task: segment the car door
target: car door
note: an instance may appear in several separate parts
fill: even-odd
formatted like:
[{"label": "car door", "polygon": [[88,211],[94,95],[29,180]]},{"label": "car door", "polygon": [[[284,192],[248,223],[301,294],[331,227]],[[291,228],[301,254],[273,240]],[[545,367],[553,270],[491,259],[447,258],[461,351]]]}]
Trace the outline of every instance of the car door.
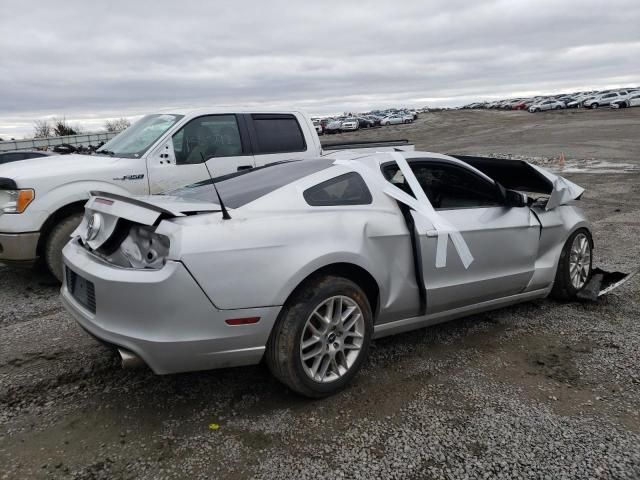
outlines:
[{"label": "car door", "polygon": [[[307,145],[303,128],[307,126],[307,122],[301,122],[299,116],[292,114],[276,114],[254,113],[245,116],[255,160],[256,166],[266,165],[274,162],[307,158],[308,152],[312,145]],[[310,139],[311,132],[306,132]]]},{"label": "car door", "polygon": [[438,267],[435,262],[438,245],[438,232],[427,224],[420,236],[420,246],[425,287],[427,292],[427,313],[437,313],[512,295],[522,292],[533,276],[538,248],[540,225],[528,207],[505,207],[496,186],[490,179],[463,165],[442,160],[413,160],[408,163],[424,192],[439,216],[461,234],[474,259],[466,269],[450,239],[446,252],[445,266]]},{"label": "car door", "polygon": [[205,115],[192,119],[152,152],[148,158],[148,172],[151,193],[161,193],[200,181],[236,172],[240,170],[253,168],[255,164],[243,120],[234,114],[221,114],[219,115]]}]

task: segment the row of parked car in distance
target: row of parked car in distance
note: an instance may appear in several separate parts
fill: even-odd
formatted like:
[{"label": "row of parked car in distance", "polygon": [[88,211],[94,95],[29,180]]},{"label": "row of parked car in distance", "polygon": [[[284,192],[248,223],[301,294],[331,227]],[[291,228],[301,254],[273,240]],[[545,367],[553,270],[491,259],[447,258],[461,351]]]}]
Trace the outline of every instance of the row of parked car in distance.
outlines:
[{"label": "row of parked car in distance", "polygon": [[500,100],[491,102],[477,102],[466,105],[461,108],[468,109],[492,109],[515,110],[526,110],[533,113],[551,110],[559,110],[569,108],[586,108],[595,109],[606,106],[617,109],[640,106],[640,87],[625,88],[596,91],[575,92],[570,94],[561,94],[550,96],[539,96],[528,98],[520,98]]},{"label": "row of parked car in distance", "polygon": [[[390,109],[383,111],[374,111],[366,113],[354,115],[350,114],[336,117],[318,118],[312,119],[315,129],[319,135],[339,133],[373,127],[411,123],[418,118],[419,111],[415,110],[404,110]],[[421,112],[426,111],[423,108]]]}]

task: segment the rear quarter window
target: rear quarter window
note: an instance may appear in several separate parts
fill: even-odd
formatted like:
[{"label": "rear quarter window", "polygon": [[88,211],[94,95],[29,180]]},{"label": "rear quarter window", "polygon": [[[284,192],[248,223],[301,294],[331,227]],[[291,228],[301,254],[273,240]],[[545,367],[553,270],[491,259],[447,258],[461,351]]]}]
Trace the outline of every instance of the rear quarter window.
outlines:
[{"label": "rear quarter window", "polygon": [[306,151],[306,144],[303,133],[296,117],[290,114],[281,114],[277,115],[269,114],[252,114],[254,139],[256,154],[269,154],[278,153],[301,152]]},{"label": "rear quarter window", "polygon": [[372,203],[372,196],[366,184],[360,175],[354,172],[351,172],[328,180],[321,183],[304,191],[303,195],[307,203],[311,206],[329,206],[352,205],[366,205]]}]

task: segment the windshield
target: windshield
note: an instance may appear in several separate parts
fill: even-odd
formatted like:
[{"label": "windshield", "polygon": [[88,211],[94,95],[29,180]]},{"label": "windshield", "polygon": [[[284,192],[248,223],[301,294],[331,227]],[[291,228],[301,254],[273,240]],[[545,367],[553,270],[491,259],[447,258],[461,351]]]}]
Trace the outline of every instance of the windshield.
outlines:
[{"label": "windshield", "polygon": [[152,114],[144,117],[103,145],[96,153],[100,153],[127,158],[137,158],[144,154],[164,133],[181,119],[184,115],[164,114]]}]

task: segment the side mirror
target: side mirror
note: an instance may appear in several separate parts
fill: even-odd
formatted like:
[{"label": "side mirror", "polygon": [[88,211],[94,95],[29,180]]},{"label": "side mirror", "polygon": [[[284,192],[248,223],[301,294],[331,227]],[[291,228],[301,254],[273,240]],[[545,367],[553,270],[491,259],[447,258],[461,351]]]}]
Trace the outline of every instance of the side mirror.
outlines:
[{"label": "side mirror", "polygon": [[526,195],[516,191],[507,189],[503,186],[500,183],[496,182],[496,187],[499,197],[506,207],[522,207],[527,206],[528,200]]},{"label": "side mirror", "polygon": [[526,195],[516,191],[512,190],[506,190],[505,206],[510,207],[524,207],[528,204]]}]

